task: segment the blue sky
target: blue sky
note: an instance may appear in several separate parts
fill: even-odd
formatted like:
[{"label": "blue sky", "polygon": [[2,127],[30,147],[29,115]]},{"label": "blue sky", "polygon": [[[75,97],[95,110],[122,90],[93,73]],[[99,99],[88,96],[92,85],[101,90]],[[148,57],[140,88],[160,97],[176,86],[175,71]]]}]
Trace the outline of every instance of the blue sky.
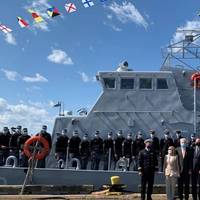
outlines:
[{"label": "blue sky", "polygon": [[[31,133],[39,131],[42,124],[48,124],[51,131],[57,110],[51,106],[58,101],[64,101],[66,111],[74,110],[74,112],[82,107],[90,109],[102,91],[99,83],[93,80],[98,71],[110,71],[115,70],[121,61],[126,60],[129,62],[129,66],[135,70],[142,71],[146,70],[150,71],[159,69],[162,62],[161,48],[165,46],[172,40],[177,41],[184,36],[176,32],[177,27],[194,28],[200,28],[200,20],[197,14],[200,9],[199,2],[195,0],[107,0],[104,5],[98,0],[94,0],[94,6],[89,8],[84,8],[81,0],[74,0],[70,1],[60,0],[9,0],[1,2],[0,22],[13,30],[12,34],[0,34],[0,128],[6,125],[11,126],[15,126],[19,124],[29,128]],[[27,8],[32,8],[43,16],[46,22],[39,25],[34,25],[31,16],[27,11]],[[49,6],[56,6],[63,15],[51,19],[44,13]],[[31,26],[27,29],[21,29],[17,23],[16,16],[20,16],[29,22]],[[66,2],[71,2],[75,4],[77,8],[77,12],[71,13],[66,12],[64,6]]]}]

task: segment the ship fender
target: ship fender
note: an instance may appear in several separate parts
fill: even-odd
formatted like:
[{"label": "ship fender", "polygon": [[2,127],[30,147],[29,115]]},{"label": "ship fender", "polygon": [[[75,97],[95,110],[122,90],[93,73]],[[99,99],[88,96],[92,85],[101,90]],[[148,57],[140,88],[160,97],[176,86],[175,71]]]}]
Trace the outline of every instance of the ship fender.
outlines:
[{"label": "ship fender", "polygon": [[5,167],[13,167],[13,168],[17,167],[18,162],[16,157],[12,155],[13,156],[9,156],[6,160]]},{"label": "ship fender", "polygon": [[[24,152],[27,157],[32,158],[33,158],[33,157],[34,155],[34,160],[35,159],[38,160],[42,160],[44,157],[48,155],[49,151],[49,146],[48,142],[44,137],[40,136],[34,136],[32,137],[25,142],[24,148]],[[35,155],[32,154],[34,154],[34,153],[35,150]]]},{"label": "ship fender", "polygon": [[74,168],[72,166],[75,161],[76,165],[75,169],[77,170],[81,169],[81,167],[80,160],[77,158],[72,158],[69,163],[69,168]]}]

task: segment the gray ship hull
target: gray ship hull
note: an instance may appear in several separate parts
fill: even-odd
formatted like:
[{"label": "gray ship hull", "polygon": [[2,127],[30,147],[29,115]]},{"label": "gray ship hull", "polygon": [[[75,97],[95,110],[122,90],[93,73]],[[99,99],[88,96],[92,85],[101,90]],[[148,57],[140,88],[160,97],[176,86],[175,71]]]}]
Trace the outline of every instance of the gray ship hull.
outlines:
[{"label": "gray ship hull", "polygon": [[[127,191],[138,192],[139,190],[138,186],[140,185],[140,177],[137,172],[132,171],[128,172],[116,171],[109,171],[97,170],[99,171],[91,170],[80,170],[62,169],[64,170],[56,169],[35,169],[33,177],[33,184],[38,185],[64,185],[68,186],[83,185],[94,185],[96,191],[104,184],[110,184],[110,176],[120,176],[122,183],[127,185]],[[22,185],[24,181],[26,173],[25,174],[26,168],[6,168],[2,167],[0,170],[0,185]],[[158,172],[155,176],[155,184],[164,184],[164,178],[163,173]]]}]

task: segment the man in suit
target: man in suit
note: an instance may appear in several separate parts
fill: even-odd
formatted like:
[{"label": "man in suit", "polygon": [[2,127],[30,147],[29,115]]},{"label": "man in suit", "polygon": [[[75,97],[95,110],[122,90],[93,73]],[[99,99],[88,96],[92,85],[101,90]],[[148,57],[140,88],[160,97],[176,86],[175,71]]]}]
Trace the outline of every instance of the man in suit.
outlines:
[{"label": "man in suit", "polygon": [[187,147],[187,142],[186,138],[181,138],[180,141],[180,147],[179,147],[176,149],[177,151],[179,163],[180,171],[180,176],[178,179],[178,192],[180,200],[183,200],[183,185],[185,185],[185,192],[184,190],[185,196],[185,200],[188,200],[189,198],[189,183],[191,171],[191,151],[189,147]]},{"label": "man in suit", "polygon": [[145,149],[141,150],[139,153],[139,168],[138,166],[139,175],[141,175],[141,200],[145,200],[146,186],[147,182],[148,183],[147,196],[147,200],[152,200],[151,196],[152,194],[153,187],[154,181],[154,176],[155,172],[158,168],[158,163],[157,156],[155,151],[152,147],[152,139],[148,139],[146,140],[145,141]]},{"label": "man in suit", "polygon": [[[197,138],[195,142],[195,146],[193,147],[191,151],[192,151],[192,163],[191,161],[192,167],[192,192],[193,200],[197,200],[197,182],[199,186],[200,184],[200,138]],[[199,189],[198,194],[200,200],[200,186]]]}]

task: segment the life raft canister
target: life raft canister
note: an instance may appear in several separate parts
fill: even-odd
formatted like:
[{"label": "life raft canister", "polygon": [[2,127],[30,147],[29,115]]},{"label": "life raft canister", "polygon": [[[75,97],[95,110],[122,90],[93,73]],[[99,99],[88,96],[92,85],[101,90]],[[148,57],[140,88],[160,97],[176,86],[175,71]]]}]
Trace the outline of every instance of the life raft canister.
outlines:
[{"label": "life raft canister", "polygon": [[[32,137],[25,142],[24,147],[24,152],[27,157],[31,158],[33,157],[33,153],[35,146],[37,143],[42,144],[41,148],[40,150],[36,152],[35,157],[35,159],[40,160],[42,160],[49,152],[49,145],[47,141],[44,137],[40,136],[34,136]],[[32,147],[32,152],[31,149],[31,145]]]},{"label": "life raft canister", "polygon": [[194,86],[194,81],[196,81],[196,88],[200,89],[200,72],[197,72],[193,74],[192,74],[191,78],[193,88]]}]

